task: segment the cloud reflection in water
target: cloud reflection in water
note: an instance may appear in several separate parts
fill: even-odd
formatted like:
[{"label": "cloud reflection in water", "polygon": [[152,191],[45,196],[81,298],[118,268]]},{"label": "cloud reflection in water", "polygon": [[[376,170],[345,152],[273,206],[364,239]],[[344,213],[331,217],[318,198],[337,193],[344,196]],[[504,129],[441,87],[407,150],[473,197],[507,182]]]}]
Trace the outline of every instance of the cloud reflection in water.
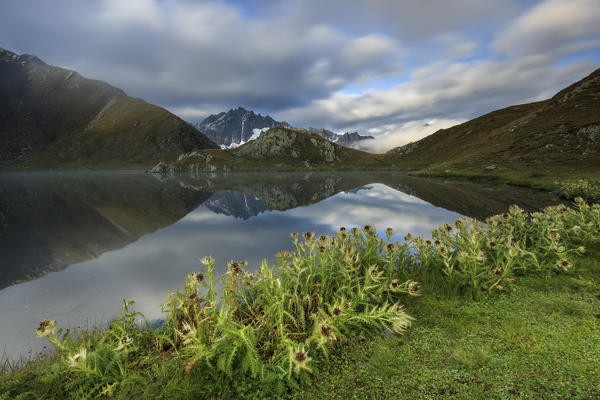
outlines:
[{"label": "cloud reflection in water", "polygon": [[[398,234],[397,240],[406,233],[429,236],[432,229],[445,222],[451,222],[460,217],[457,213],[436,207],[417,198],[392,189],[382,184],[371,184],[366,191],[342,192],[318,203],[285,211],[261,211],[258,215],[244,219],[216,213],[205,205],[199,207],[174,224],[141,238],[120,250],[109,251],[92,260],[70,266],[65,270],[51,273],[39,279],[6,288],[0,292],[3,321],[11,321],[0,328],[0,341],[8,354],[15,355],[30,348],[38,349],[46,343],[34,337],[34,330],[40,320],[48,318],[56,319],[61,326],[92,325],[105,322],[116,315],[123,299],[135,299],[137,310],[142,312],[150,319],[161,318],[160,305],[167,297],[167,288],[183,287],[184,273],[201,269],[198,258],[208,255],[215,256],[218,273],[223,273],[227,260],[248,260],[250,268],[256,268],[263,257],[273,260],[273,256],[278,250],[291,249],[290,232],[314,231],[318,233],[334,233],[342,226],[350,227],[368,224],[374,225],[382,232],[388,226],[394,228]],[[228,204],[234,208],[244,204]]]}]

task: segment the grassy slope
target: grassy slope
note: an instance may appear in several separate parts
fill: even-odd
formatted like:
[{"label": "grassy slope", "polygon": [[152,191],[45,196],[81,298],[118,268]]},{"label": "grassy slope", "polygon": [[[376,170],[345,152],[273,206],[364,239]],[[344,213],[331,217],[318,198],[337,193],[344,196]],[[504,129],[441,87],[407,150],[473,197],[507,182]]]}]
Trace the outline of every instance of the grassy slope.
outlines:
[{"label": "grassy slope", "polygon": [[[423,175],[464,176],[472,178],[501,179],[515,183],[532,184],[549,187],[554,180],[564,180],[575,176],[600,177],[600,141],[589,138],[579,132],[581,128],[600,124],[600,70],[596,70],[586,78],[561,91],[551,99],[540,102],[515,106],[495,111],[454,127],[441,130],[413,144],[393,149],[386,153],[385,158],[397,167],[409,169]],[[497,169],[487,171],[485,167],[496,163]]]},{"label": "grassy slope", "polygon": [[121,90],[100,81],[87,79],[73,71],[47,65],[32,56],[22,56],[0,49],[0,74],[8,79],[0,80],[0,133],[2,140],[0,147],[0,168],[99,168],[147,166],[152,165],[162,158],[173,159],[182,152],[206,148],[216,148],[215,144],[186,122],[165,110],[142,100],[129,97]]},{"label": "grassy slope", "polygon": [[340,352],[340,357],[322,365],[324,369],[305,390],[297,393],[294,399],[438,399],[442,398],[463,399],[596,399],[600,397],[600,324],[599,319],[600,267],[597,260],[587,259],[580,264],[585,270],[573,277],[562,276],[548,280],[536,277],[520,278],[517,291],[479,301],[424,296],[407,305],[416,320],[407,337],[382,337],[366,343],[354,342]]}]

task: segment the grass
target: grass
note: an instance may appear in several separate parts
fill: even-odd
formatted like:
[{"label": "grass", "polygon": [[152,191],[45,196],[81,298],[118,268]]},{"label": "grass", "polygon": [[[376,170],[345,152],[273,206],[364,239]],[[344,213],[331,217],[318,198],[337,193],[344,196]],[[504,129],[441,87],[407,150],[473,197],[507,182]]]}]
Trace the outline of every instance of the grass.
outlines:
[{"label": "grass", "polygon": [[[390,242],[394,231],[386,230],[386,241],[377,235],[373,226],[341,230],[335,237],[293,234],[296,252],[279,252],[277,265],[262,264],[257,272],[247,272],[243,262],[231,262],[219,288],[214,273],[214,259],[204,258],[205,272],[187,274],[184,292],[171,292],[163,307],[168,313],[164,324],[157,328],[137,321],[144,318],[125,301],[121,314],[106,330],[68,333],[56,328],[54,321],[43,321],[36,332],[55,346],[55,356],[15,367],[5,366],[0,382],[1,398],[238,398],[315,397],[336,394],[340,398],[410,397],[414,398],[465,397],[533,397],[536,393],[548,398],[592,398],[598,394],[599,338],[594,293],[598,288],[600,245],[600,207],[577,199],[572,209],[560,205],[530,214],[513,205],[507,213],[488,218],[485,225],[465,218],[435,230],[431,241],[407,234],[404,242]],[[416,329],[408,329],[416,316]]]},{"label": "grass", "polygon": [[593,399],[600,397],[600,323],[597,315],[600,311],[600,301],[595,297],[600,293],[599,266],[597,259],[587,258],[578,265],[580,272],[574,276],[557,276],[550,280],[537,277],[520,278],[517,290],[477,301],[460,298],[424,296],[406,305],[416,319],[410,331],[405,337],[380,337],[364,342],[352,342],[332,362],[324,364],[308,387],[294,395],[293,399],[383,399],[392,398],[415,399]]}]

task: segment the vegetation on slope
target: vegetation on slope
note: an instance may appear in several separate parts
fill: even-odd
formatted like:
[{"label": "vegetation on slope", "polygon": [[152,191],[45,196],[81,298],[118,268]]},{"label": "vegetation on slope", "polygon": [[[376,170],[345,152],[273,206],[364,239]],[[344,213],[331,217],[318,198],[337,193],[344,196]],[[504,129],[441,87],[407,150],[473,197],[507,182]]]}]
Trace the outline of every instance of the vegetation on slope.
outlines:
[{"label": "vegetation on slope", "polygon": [[[313,381],[319,389],[330,383],[318,384],[318,379],[339,380],[339,376],[324,375],[338,364],[347,371],[341,354],[364,358],[364,348],[356,343],[384,332],[403,333],[412,321],[399,303],[421,293],[433,297],[415,308],[424,322],[417,338],[399,339],[394,336],[369,342],[366,346],[379,350],[372,355],[383,362],[362,388],[354,385],[357,395],[390,395],[390,387],[415,398],[455,395],[475,378],[485,379],[486,386],[470,391],[476,394],[493,388],[508,393],[535,393],[541,386],[551,398],[571,397],[592,398],[600,393],[596,372],[600,363],[598,326],[587,303],[567,302],[563,294],[531,301],[520,295],[515,299],[526,306],[522,311],[510,306],[511,293],[520,293],[522,282],[552,287],[551,279],[583,285],[586,295],[597,282],[597,275],[576,278],[584,256],[598,257],[600,246],[600,205],[590,206],[578,198],[573,210],[563,206],[548,207],[542,212],[529,214],[514,206],[505,214],[490,217],[485,225],[463,219],[434,231],[432,241],[407,235],[406,242],[391,242],[392,230],[386,230],[387,241],[378,237],[373,226],[342,230],[334,237],[293,234],[297,252],[279,252],[277,266],[262,264],[256,273],[248,272],[242,262],[231,262],[222,281],[222,296],[218,296],[212,258],[203,259],[207,271],[187,274],[184,292],[172,292],[164,306],[168,316],[162,327],[139,326],[127,301],[120,316],[106,331],[78,336],[57,330],[54,321],[43,321],[37,331],[56,347],[56,356],[4,372],[0,381],[1,398],[89,398],[104,395],[120,398],[264,397],[289,396],[288,390],[310,383],[311,373],[317,373]],[[522,318],[532,312],[532,304],[547,299],[568,312],[566,322],[582,322],[582,328],[554,331],[558,319],[535,318],[540,327],[524,327]],[[521,375],[534,372],[530,367],[523,372],[510,363],[520,352],[536,363],[536,375]],[[396,376],[431,368],[440,375],[425,374],[422,382],[414,377],[401,383]],[[453,336],[457,342],[441,343],[440,339],[471,326],[475,329],[464,338]],[[348,394],[349,379],[362,375],[358,370],[340,381],[340,398]],[[490,360],[490,352],[499,352],[503,347],[511,350],[498,360]],[[507,368],[500,379],[492,385],[487,383],[500,368]],[[448,344],[453,348],[452,359],[442,357]],[[402,343],[408,344],[388,354],[387,347]],[[502,304],[510,307],[497,313],[488,310]],[[444,319],[433,321],[444,309],[450,313]],[[549,352],[530,351],[541,343]],[[546,379],[551,371],[564,381]],[[378,387],[372,380],[390,377]],[[484,313],[481,329],[474,320]],[[394,354],[404,354],[398,361],[389,357]],[[579,381],[568,377],[578,371]],[[482,368],[476,375],[467,371]],[[454,370],[444,370],[452,362]],[[597,262],[588,268],[598,270]]]},{"label": "vegetation on slope", "polygon": [[580,81],[561,91],[549,100],[510,107],[495,111],[459,125],[439,131],[419,141],[390,150],[386,155],[386,159],[397,167],[410,169],[421,175],[460,176],[475,178],[508,180],[514,183],[530,184],[534,183],[549,188],[555,186],[553,181],[564,181],[577,176],[597,179],[600,175],[600,68]]},{"label": "vegetation on slope", "polygon": [[122,90],[115,88],[104,82],[84,78],[76,72],[48,65],[34,56],[24,55],[19,56],[7,50],[0,49],[0,110],[0,168],[8,169],[27,168],[117,168],[152,165],[162,158],[176,158],[180,153],[197,149],[216,148],[215,144],[190,125],[162,108],[128,96]]}]

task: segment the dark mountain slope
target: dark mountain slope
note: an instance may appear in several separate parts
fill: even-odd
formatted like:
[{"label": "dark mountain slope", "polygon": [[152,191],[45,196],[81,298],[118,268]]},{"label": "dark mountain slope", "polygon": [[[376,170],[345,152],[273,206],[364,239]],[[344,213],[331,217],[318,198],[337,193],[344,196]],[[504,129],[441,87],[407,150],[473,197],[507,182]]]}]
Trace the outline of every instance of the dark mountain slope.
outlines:
[{"label": "dark mountain slope", "polygon": [[76,72],[45,64],[35,56],[19,55],[0,48],[0,148],[0,168],[29,168],[126,167],[151,165],[162,158],[175,158],[180,153],[196,149],[217,148],[215,144],[190,125],[162,108],[128,96],[121,90],[101,81],[86,79]]}]

